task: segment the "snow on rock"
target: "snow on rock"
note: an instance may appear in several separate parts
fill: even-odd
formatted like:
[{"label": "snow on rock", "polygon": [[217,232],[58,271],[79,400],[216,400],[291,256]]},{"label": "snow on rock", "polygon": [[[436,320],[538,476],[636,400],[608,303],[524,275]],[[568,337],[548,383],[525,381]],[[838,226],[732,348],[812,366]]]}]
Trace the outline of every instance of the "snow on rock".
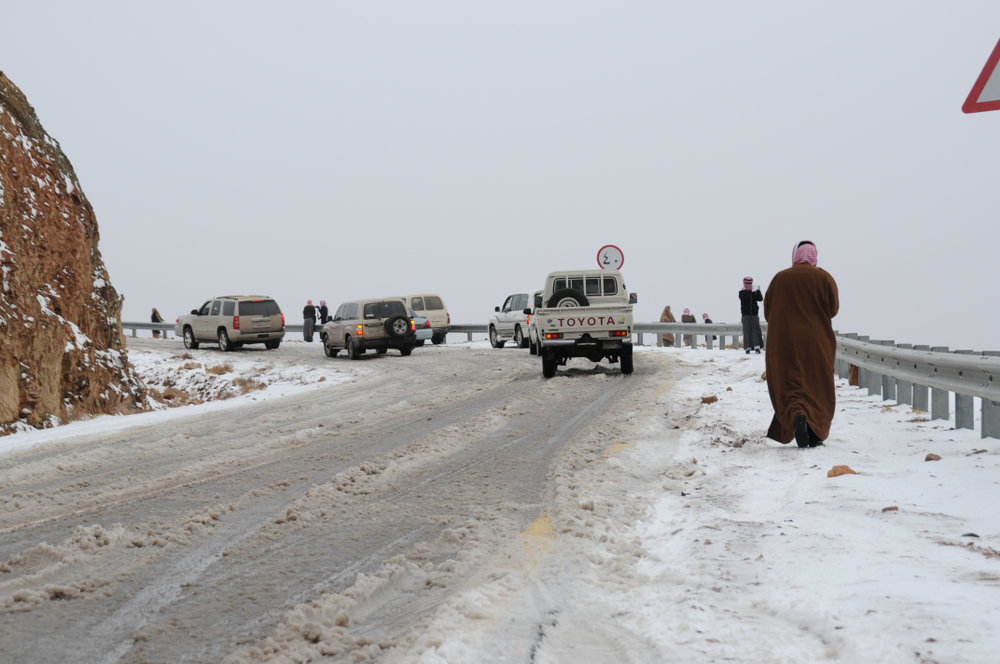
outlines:
[{"label": "snow on rock", "polygon": [[98,246],[99,234],[95,215],[65,154],[54,139],[48,136],[22,92],[0,72],[0,298],[0,325],[5,331],[0,337],[0,434],[31,428],[41,428],[90,415],[134,412],[148,409],[145,387],[129,368],[119,322],[122,300],[110,282]]}]

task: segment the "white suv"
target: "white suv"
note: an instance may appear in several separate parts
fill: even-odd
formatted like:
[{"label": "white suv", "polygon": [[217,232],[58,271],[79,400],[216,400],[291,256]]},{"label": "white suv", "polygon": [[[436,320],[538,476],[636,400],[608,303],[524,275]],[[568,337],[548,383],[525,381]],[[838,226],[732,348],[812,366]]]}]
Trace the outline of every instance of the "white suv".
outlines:
[{"label": "white suv", "polygon": [[528,339],[528,326],[531,316],[524,311],[531,306],[529,293],[515,293],[507,297],[503,305],[495,307],[495,312],[489,321],[488,334],[492,348],[503,348],[507,340],[511,340],[520,348],[527,348],[529,344]]}]

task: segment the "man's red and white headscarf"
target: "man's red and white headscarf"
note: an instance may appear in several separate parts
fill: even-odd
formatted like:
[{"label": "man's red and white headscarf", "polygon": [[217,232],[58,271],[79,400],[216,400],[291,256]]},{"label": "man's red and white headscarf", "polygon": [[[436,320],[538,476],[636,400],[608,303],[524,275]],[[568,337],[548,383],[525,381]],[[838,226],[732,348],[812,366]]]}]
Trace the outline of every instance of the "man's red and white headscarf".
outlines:
[{"label": "man's red and white headscarf", "polygon": [[817,248],[813,242],[807,240],[797,243],[793,249],[792,260],[793,266],[803,263],[807,263],[816,267],[818,258]]}]

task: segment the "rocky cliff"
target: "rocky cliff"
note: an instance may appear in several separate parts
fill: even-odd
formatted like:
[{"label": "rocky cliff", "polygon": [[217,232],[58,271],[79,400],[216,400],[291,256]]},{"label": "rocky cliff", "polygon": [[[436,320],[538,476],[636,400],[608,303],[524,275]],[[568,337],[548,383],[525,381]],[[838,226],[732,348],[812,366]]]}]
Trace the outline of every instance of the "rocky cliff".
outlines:
[{"label": "rocky cliff", "polygon": [[120,319],[122,300],[110,282],[98,248],[99,234],[95,216],[72,167],[56,140],[48,136],[22,92],[0,71],[0,329],[0,435],[28,427],[44,427],[92,415],[129,412],[146,408],[146,390],[128,365]]}]

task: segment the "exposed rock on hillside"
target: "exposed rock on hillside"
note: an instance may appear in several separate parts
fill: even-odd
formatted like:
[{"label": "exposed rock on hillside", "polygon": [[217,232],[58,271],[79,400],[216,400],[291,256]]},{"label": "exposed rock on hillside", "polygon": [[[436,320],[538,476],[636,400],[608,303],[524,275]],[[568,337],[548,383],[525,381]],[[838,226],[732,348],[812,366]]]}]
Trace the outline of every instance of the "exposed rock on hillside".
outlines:
[{"label": "exposed rock on hillside", "polygon": [[112,285],[98,249],[99,232],[95,216],[72,167],[57,142],[46,133],[22,92],[0,71],[0,289],[0,434],[28,427],[43,427],[93,414],[120,413],[146,409],[146,389],[132,373],[125,350],[120,319],[122,300]]}]

